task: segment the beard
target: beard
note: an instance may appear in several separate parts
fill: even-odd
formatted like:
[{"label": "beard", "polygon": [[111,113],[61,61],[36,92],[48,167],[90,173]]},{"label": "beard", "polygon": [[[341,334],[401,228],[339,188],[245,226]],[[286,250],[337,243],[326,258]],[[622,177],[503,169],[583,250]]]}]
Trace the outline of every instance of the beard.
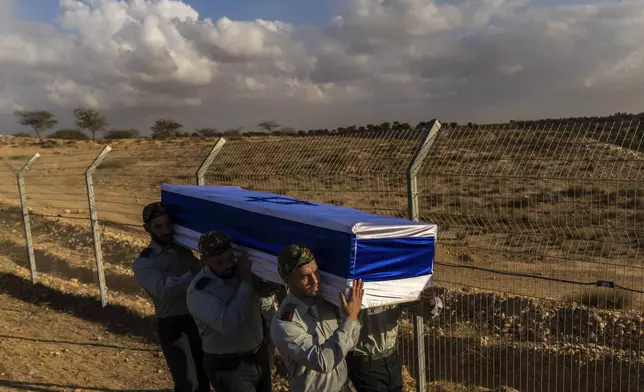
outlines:
[{"label": "beard", "polygon": [[234,277],[236,273],[236,267],[234,266],[224,271],[220,277],[223,279],[230,279]]},{"label": "beard", "polygon": [[226,270],[221,273],[217,273],[212,267],[210,268],[213,274],[218,277],[222,279],[227,280],[232,279],[236,274],[236,266],[234,266]]}]

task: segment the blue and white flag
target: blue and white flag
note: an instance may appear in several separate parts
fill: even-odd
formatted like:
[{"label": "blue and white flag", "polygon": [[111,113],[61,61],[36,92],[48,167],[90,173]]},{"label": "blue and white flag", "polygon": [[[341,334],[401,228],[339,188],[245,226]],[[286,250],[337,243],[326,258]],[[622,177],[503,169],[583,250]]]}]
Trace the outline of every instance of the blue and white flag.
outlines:
[{"label": "blue and white flag", "polygon": [[284,285],[277,271],[276,259],[283,247],[291,243],[303,244],[310,248],[317,260],[321,276],[320,295],[339,306],[339,292],[348,293],[354,279],[363,279],[365,292],[362,307],[368,308],[417,300],[424,289],[431,284],[436,246],[437,225],[419,223],[408,220],[371,214],[356,209],[304,201],[287,196],[248,190],[239,187],[176,185],[162,184],[161,198],[171,214],[175,229],[175,242],[196,251],[200,235],[211,230],[221,230],[230,237],[235,249],[244,248],[250,256],[254,273],[263,279]]}]

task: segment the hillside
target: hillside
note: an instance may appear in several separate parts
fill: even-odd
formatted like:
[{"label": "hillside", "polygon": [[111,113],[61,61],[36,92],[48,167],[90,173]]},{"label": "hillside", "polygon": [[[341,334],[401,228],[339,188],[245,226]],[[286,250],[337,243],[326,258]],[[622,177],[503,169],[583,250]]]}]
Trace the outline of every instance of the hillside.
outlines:
[{"label": "hillside", "polygon": [[[449,308],[441,318],[426,325],[433,360],[445,368],[431,368],[431,377],[492,387],[504,382],[531,391],[546,370],[560,374],[548,390],[566,390],[564,382],[587,387],[575,375],[593,373],[617,390],[628,390],[625,375],[640,381],[642,325],[641,313],[644,267],[641,253],[644,216],[642,133],[637,123],[582,123],[552,125],[445,126],[429,152],[418,181],[421,219],[440,225],[435,281]],[[407,168],[424,135],[422,129],[400,130],[385,132],[352,132],[327,136],[230,137],[205,175],[206,184],[233,185],[287,194],[307,200],[351,206],[378,213],[407,217]],[[32,214],[37,263],[43,282],[62,290],[97,295],[83,171],[104,146],[83,141],[52,141],[45,150],[32,139],[0,137],[0,200],[4,212],[1,223],[3,246],[10,251],[3,269],[28,277],[14,172],[37,150],[42,155],[25,177],[29,205]],[[133,279],[128,265],[146,241],[139,227],[141,206],[158,198],[160,183],[195,183],[196,171],[217,138],[179,138],[170,140],[123,140],[110,142],[112,149],[94,177],[110,301],[149,315],[150,306]],[[592,282],[610,281],[625,289],[592,289]],[[613,359],[622,377],[610,375],[605,362]],[[513,370],[498,374],[499,367]]]}]

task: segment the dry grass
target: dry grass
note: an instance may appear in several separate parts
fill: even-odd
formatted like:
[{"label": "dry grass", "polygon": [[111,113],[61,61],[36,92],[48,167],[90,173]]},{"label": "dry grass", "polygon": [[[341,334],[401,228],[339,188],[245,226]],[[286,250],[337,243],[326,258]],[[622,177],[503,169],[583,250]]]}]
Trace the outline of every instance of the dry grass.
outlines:
[{"label": "dry grass", "polygon": [[632,307],[635,295],[631,292],[625,291],[620,289],[602,288],[592,288],[578,292],[574,292],[564,297],[564,301],[602,309],[629,309]]},{"label": "dry grass", "polygon": [[[642,294],[612,289],[591,289],[556,279],[588,283],[604,279],[634,290],[644,290],[644,260],[640,254],[644,246],[644,169],[637,128],[628,130],[635,135],[616,144],[613,128],[589,126],[573,130],[492,128],[475,131],[464,128],[445,129],[433,145],[418,179],[421,219],[440,225],[435,282],[438,286],[471,292],[507,293],[519,296],[569,302],[597,308],[642,312]],[[229,141],[206,174],[207,184],[228,185],[285,194],[308,200],[354,207],[372,212],[401,217],[407,217],[407,167],[423,136],[418,132],[373,136],[236,138]],[[145,239],[140,227],[141,206],[158,199],[161,182],[194,184],[196,169],[217,140],[211,139],[113,141],[113,149],[94,176],[111,302],[149,312],[147,299],[139,292],[128,265]],[[60,143],[45,152],[26,177],[29,205],[35,215],[59,216],[52,225],[51,218],[34,216],[34,240],[43,275],[64,281],[76,278],[78,285],[97,292],[92,273],[92,257],[83,171],[103,147],[88,141],[71,144]],[[23,137],[0,140],[0,205],[11,213],[3,217],[2,238],[16,254],[23,251],[23,239],[19,220],[15,173],[39,147]],[[509,336],[493,322],[475,328],[471,337],[460,315],[436,329],[436,336],[457,340],[453,349],[467,361],[482,336],[492,347],[544,337],[510,322]],[[640,347],[639,339],[629,340],[627,346],[606,336],[611,351]],[[594,331],[573,332],[565,339],[589,342]],[[457,381],[469,378],[439,369],[440,377]],[[491,366],[499,360],[491,349],[486,351]],[[496,319],[483,307],[483,320]],[[471,378],[478,385],[496,386]],[[558,325],[547,327],[558,334]],[[468,338],[466,347],[457,341]]]}]

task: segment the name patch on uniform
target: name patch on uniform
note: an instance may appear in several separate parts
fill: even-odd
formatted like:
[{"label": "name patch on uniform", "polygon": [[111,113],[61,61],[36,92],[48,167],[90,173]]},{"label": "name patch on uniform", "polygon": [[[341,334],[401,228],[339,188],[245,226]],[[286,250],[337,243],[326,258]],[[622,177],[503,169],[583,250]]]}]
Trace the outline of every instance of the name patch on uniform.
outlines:
[{"label": "name patch on uniform", "polygon": [[210,281],[211,279],[207,277],[202,277],[195,285],[195,289],[198,290],[203,290]]},{"label": "name patch on uniform", "polygon": [[152,253],[153,253],[154,249],[152,248],[146,248],[140,252],[140,256],[144,258],[149,258]]},{"label": "name patch on uniform", "polygon": [[282,321],[286,321],[291,322],[293,318],[296,307],[294,304],[287,304],[284,309],[280,317],[281,322]]}]

